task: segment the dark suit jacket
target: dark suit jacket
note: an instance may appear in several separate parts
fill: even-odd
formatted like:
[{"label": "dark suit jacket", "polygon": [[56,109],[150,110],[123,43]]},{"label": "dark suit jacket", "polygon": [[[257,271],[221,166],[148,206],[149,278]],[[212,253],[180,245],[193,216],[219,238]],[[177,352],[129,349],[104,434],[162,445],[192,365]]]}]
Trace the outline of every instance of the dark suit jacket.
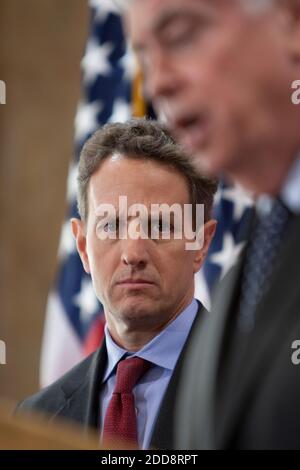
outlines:
[{"label": "dark suit jacket", "polygon": [[[234,330],[227,329],[236,307],[236,301],[238,297],[243,259],[231,270],[218,287],[209,317],[194,335],[187,352],[182,383],[180,387],[176,416],[176,447],[188,449],[300,449],[300,366],[293,365],[291,358],[293,351],[291,347],[294,340],[300,339],[300,215],[293,217],[285,243],[280,254],[280,262],[278,269],[274,271],[270,290],[265,295],[256,314],[256,324],[245,345],[241,348],[242,366],[235,380],[228,373],[235,357],[224,358],[224,345],[232,343]],[[225,396],[223,385],[230,391]]]},{"label": "dark suit jacket", "polygon": [[[107,354],[105,340],[99,350],[91,355],[53,384],[33,396],[26,399],[18,405],[18,410],[38,410],[48,414],[51,421],[58,417],[68,419],[84,425],[85,430],[90,427],[98,428],[100,417],[99,400],[101,384],[107,361]],[[190,341],[196,326],[201,324],[206,312],[198,301],[199,306],[197,314],[186,343],[182,351],[162,401],[151,441],[151,447],[163,449],[172,449],[174,445],[173,431],[174,429],[174,404],[179,378],[181,373],[182,363],[188,341]]]}]

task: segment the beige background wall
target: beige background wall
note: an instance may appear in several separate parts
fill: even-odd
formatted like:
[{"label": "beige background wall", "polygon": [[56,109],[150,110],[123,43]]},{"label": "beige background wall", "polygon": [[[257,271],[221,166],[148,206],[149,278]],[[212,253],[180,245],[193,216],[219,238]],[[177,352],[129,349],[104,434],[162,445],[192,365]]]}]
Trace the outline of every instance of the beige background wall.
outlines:
[{"label": "beige background wall", "polygon": [[64,216],[66,180],[68,165],[73,153],[73,120],[80,89],[80,72],[79,65],[85,42],[88,24],[88,10],[86,0],[0,0],[0,79],[7,83],[7,105],[0,105],[0,339],[5,340],[7,348],[7,365],[0,365],[0,396],[18,399],[36,390],[38,386],[38,373],[41,338],[47,294],[55,273],[57,248],[61,223]]}]

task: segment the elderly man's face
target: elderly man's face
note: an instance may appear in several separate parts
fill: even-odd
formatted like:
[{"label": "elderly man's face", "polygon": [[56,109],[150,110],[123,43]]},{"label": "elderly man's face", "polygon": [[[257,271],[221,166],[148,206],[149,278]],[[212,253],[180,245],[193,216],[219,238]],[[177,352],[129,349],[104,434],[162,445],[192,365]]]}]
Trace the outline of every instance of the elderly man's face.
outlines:
[{"label": "elderly man's face", "polygon": [[[238,0],[132,0],[125,20],[144,73],[145,89],[157,109],[164,114],[178,138],[195,157],[196,165],[214,174],[224,171],[253,191],[275,193],[299,147],[299,109],[291,101],[291,84],[297,77],[298,66],[293,56],[297,29],[286,12],[272,8],[259,11],[259,2],[255,2],[258,12],[248,14]],[[252,0],[248,1],[250,9]]]}]

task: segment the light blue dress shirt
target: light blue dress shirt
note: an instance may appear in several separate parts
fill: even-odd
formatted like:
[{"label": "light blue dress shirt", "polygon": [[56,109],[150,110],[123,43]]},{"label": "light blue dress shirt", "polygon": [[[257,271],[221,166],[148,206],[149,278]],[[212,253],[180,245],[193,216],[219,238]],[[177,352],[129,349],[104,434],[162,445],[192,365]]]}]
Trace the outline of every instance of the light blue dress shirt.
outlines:
[{"label": "light blue dress shirt", "polygon": [[149,448],[154,427],[162,399],[166,390],[180,354],[188,336],[198,310],[198,302],[194,299],[185,310],[159,334],[137,352],[131,353],[123,349],[116,344],[109,333],[107,326],[105,328],[105,338],[108,357],[107,365],[102,382],[103,386],[100,395],[101,425],[101,430],[103,429],[104,419],[109,402],[115,385],[116,371],[116,367],[119,361],[126,355],[130,357],[135,356],[142,358],[155,364],[142,378],[133,390],[137,415],[138,441],[140,448],[145,449]]}]

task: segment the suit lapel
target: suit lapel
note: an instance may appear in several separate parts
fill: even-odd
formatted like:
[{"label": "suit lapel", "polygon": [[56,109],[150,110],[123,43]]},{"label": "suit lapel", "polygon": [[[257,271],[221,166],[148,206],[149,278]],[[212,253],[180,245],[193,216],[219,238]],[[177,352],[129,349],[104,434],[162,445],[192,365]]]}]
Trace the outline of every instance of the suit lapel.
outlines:
[{"label": "suit lapel", "polygon": [[[212,297],[212,302],[211,315],[209,319],[209,324],[205,334],[199,340],[203,342],[203,346],[200,345],[201,353],[203,357],[201,371],[199,378],[199,389],[204,398],[200,400],[199,414],[201,426],[199,425],[198,429],[199,435],[197,441],[203,443],[203,449],[213,449],[216,445],[216,434],[215,430],[216,418],[216,405],[215,398],[217,397],[218,373],[220,372],[219,365],[222,361],[222,356],[227,325],[239,293],[240,282],[247,246],[244,247],[235,264],[222,280],[217,284]],[[241,226],[237,235],[237,239],[242,240],[248,239],[257,221],[255,211],[253,210],[248,220]],[[201,430],[205,430],[204,437]]]},{"label": "suit lapel", "polygon": [[198,339],[203,343],[200,345],[201,351],[201,369],[197,389],[199,392],[198,400],[200,405],[197,411],[198,421],[197,429],[193,430],[198,434],[195,437],[195,442],[199,443],[201,449],[215,449],[215,398],[217,395],[217,380],[222,351],[225,330],[228,318],[231,312],[233,303],[237,293],[244,256],[242,254],[237,263],[228,273],[219,285],[213,300],[212,310],[205,333]]},{"label": "suit lapel", "polygon": [[61,412],[61,415],[65,415],[84,425],[86,430],[90,427],[96,428],[99,426],[100,414],[100,409],[99,405],[101,381],[107,361],[107,355],[105,341],[104,341],[99,349],[92,357],[90,365],[79,387],[75,391],[71,384],[63,388],[66,398],[64,408]]},{"label": "suit lapel", "polygon": [[231,401],[228,412],[225,427],[218,446],[224,448],[229,441],[230,437],[248,404],[254,389],[267,373],[269,367],[275,360],[277,355],[280,351],[280,345],[284,344],[284,339],[290,335],[294,325],[299,322],[299,316],[300,296],[299,289],[295,288],[295,280],[300,279],[300,251],[299,247],[300,233],[300,216],[296,216],[292,222],[287,240],[280,256],[280,262],[274,276],[271,287],[257,312],[255,329],[249,340],[249,345],[247,349],[247,372],[241,376],[239,385],[236,390],[235,399]]}]

